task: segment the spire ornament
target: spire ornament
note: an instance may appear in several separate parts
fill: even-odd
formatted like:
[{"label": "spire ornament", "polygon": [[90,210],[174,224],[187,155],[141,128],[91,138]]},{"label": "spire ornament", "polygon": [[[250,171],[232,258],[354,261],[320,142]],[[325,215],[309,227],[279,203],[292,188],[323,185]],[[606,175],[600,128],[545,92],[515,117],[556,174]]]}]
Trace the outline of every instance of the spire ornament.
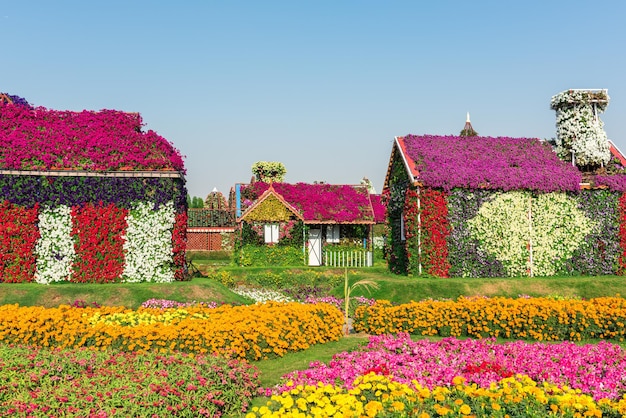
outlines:
[{"label": "spire ornament", "polygon": [[470,115],[468,111],[467,113],[466,122],[464,127],[462,131],[460,132],[460,136],[472,137],[473,136],[478,136],[478,133],[473,129],[470,119]]}]

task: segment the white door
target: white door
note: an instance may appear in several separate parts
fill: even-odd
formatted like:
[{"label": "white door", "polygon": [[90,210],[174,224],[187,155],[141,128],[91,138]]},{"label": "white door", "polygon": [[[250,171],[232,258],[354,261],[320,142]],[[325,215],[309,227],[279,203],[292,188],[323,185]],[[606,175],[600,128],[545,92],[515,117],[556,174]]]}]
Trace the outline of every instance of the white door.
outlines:
[{"label": "white door", "polygon": [[322,250],[321,229],[310,229],[309,232],[308,244],[309,250],[309,266],[318,266],[322,265]]}]

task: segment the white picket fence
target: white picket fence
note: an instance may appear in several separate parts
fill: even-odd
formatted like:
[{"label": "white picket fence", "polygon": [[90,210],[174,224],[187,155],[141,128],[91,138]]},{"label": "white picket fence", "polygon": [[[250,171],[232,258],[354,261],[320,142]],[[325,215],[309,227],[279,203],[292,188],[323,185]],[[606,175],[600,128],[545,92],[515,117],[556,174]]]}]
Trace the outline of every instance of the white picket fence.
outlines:
[{"label": "white picket fence", "polygon": [[352,251],[324,251],[324,265],[328,267],[371,267],[373,263],[372,255],[371,251],[356,250]]}]

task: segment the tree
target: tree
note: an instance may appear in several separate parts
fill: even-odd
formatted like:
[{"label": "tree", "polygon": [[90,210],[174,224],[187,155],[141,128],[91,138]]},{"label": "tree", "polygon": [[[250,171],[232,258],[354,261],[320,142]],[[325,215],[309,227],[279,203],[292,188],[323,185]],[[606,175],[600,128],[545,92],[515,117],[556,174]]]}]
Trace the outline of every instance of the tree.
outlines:
[{"label": "tree", "polygon": [[286,169],[284,165],[280,162],[276,162],[258,161],[252,165],[252,171],[257,181],[266,182],[283,182],[286,173]]},{"label": "tree", "polygon": [[191,197],[188,193],[187,195],[187,204],[188,208],[203,208],[204,206],[204,202],[202,198],[197,196]]}]

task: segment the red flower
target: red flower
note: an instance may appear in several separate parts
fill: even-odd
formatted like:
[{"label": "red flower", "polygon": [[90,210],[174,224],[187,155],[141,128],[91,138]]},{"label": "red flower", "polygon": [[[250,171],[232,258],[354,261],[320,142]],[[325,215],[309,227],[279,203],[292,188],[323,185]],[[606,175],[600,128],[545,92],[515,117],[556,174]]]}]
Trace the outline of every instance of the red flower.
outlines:
[{"label": "red flower", "polygon": [[[448,253],[447,238],[450,233],[450,226],[448,221],[447,192],[427,188],[423,188],[419,190],[407,189],[405,208],[407,254],[409,258],[409,265],[414,265],[420,262],[429,274],[439,277],[449,277],[449,270],[451,266],[448,260]],[[421,236],[418,244],[416,239],[419,233]],[[417,203],[419,199],[419,208]]]},{"label": "red flower", "polygon": [[363,375],[366,375],[370,373],[374,373],[380,375],[388,376],[390,373],[388,367],[384,364],[376,366],[375,366],[368,369],[363,372]]},{"label": "red flower", "polygon": [[626,193],[623,193],[619,200],[619,221],[620,219],[619,230],[620,246],[622,254],[620,256],[618,261],[619,265],[618,270],[618,274],[622,275],[626,274]]},{"label": "red flower", "polygon": [[72,207],[72,214],[73,227],[71,234],[74,238],[76,259],[72,267],[71,282],[90,283],[98,282],[103,283],[120,281],[124,267],[123,240],[122,236],[127,226],[126,222],[127,210],[119,208],[112,204],[106,206],[89,203],[81,207]]},{"label": "red flower", "polygon": [[34,252],[35,247],[40,235],[37,227],[38,213],[39,209],[37,205],[32,208],[17,206],[5,201],[0,206],[0,282],[31,282],[34,278],[36,263]]},{"label": "red flower", "polygon": [[173,255],[173,261],[176,269],[174,273],[175,280],[184,280],[186,277],[186,257],[185,253],[186,247],[186,239],[187,213],[183,211],[175,215],[175,224],[172,233]]}]

